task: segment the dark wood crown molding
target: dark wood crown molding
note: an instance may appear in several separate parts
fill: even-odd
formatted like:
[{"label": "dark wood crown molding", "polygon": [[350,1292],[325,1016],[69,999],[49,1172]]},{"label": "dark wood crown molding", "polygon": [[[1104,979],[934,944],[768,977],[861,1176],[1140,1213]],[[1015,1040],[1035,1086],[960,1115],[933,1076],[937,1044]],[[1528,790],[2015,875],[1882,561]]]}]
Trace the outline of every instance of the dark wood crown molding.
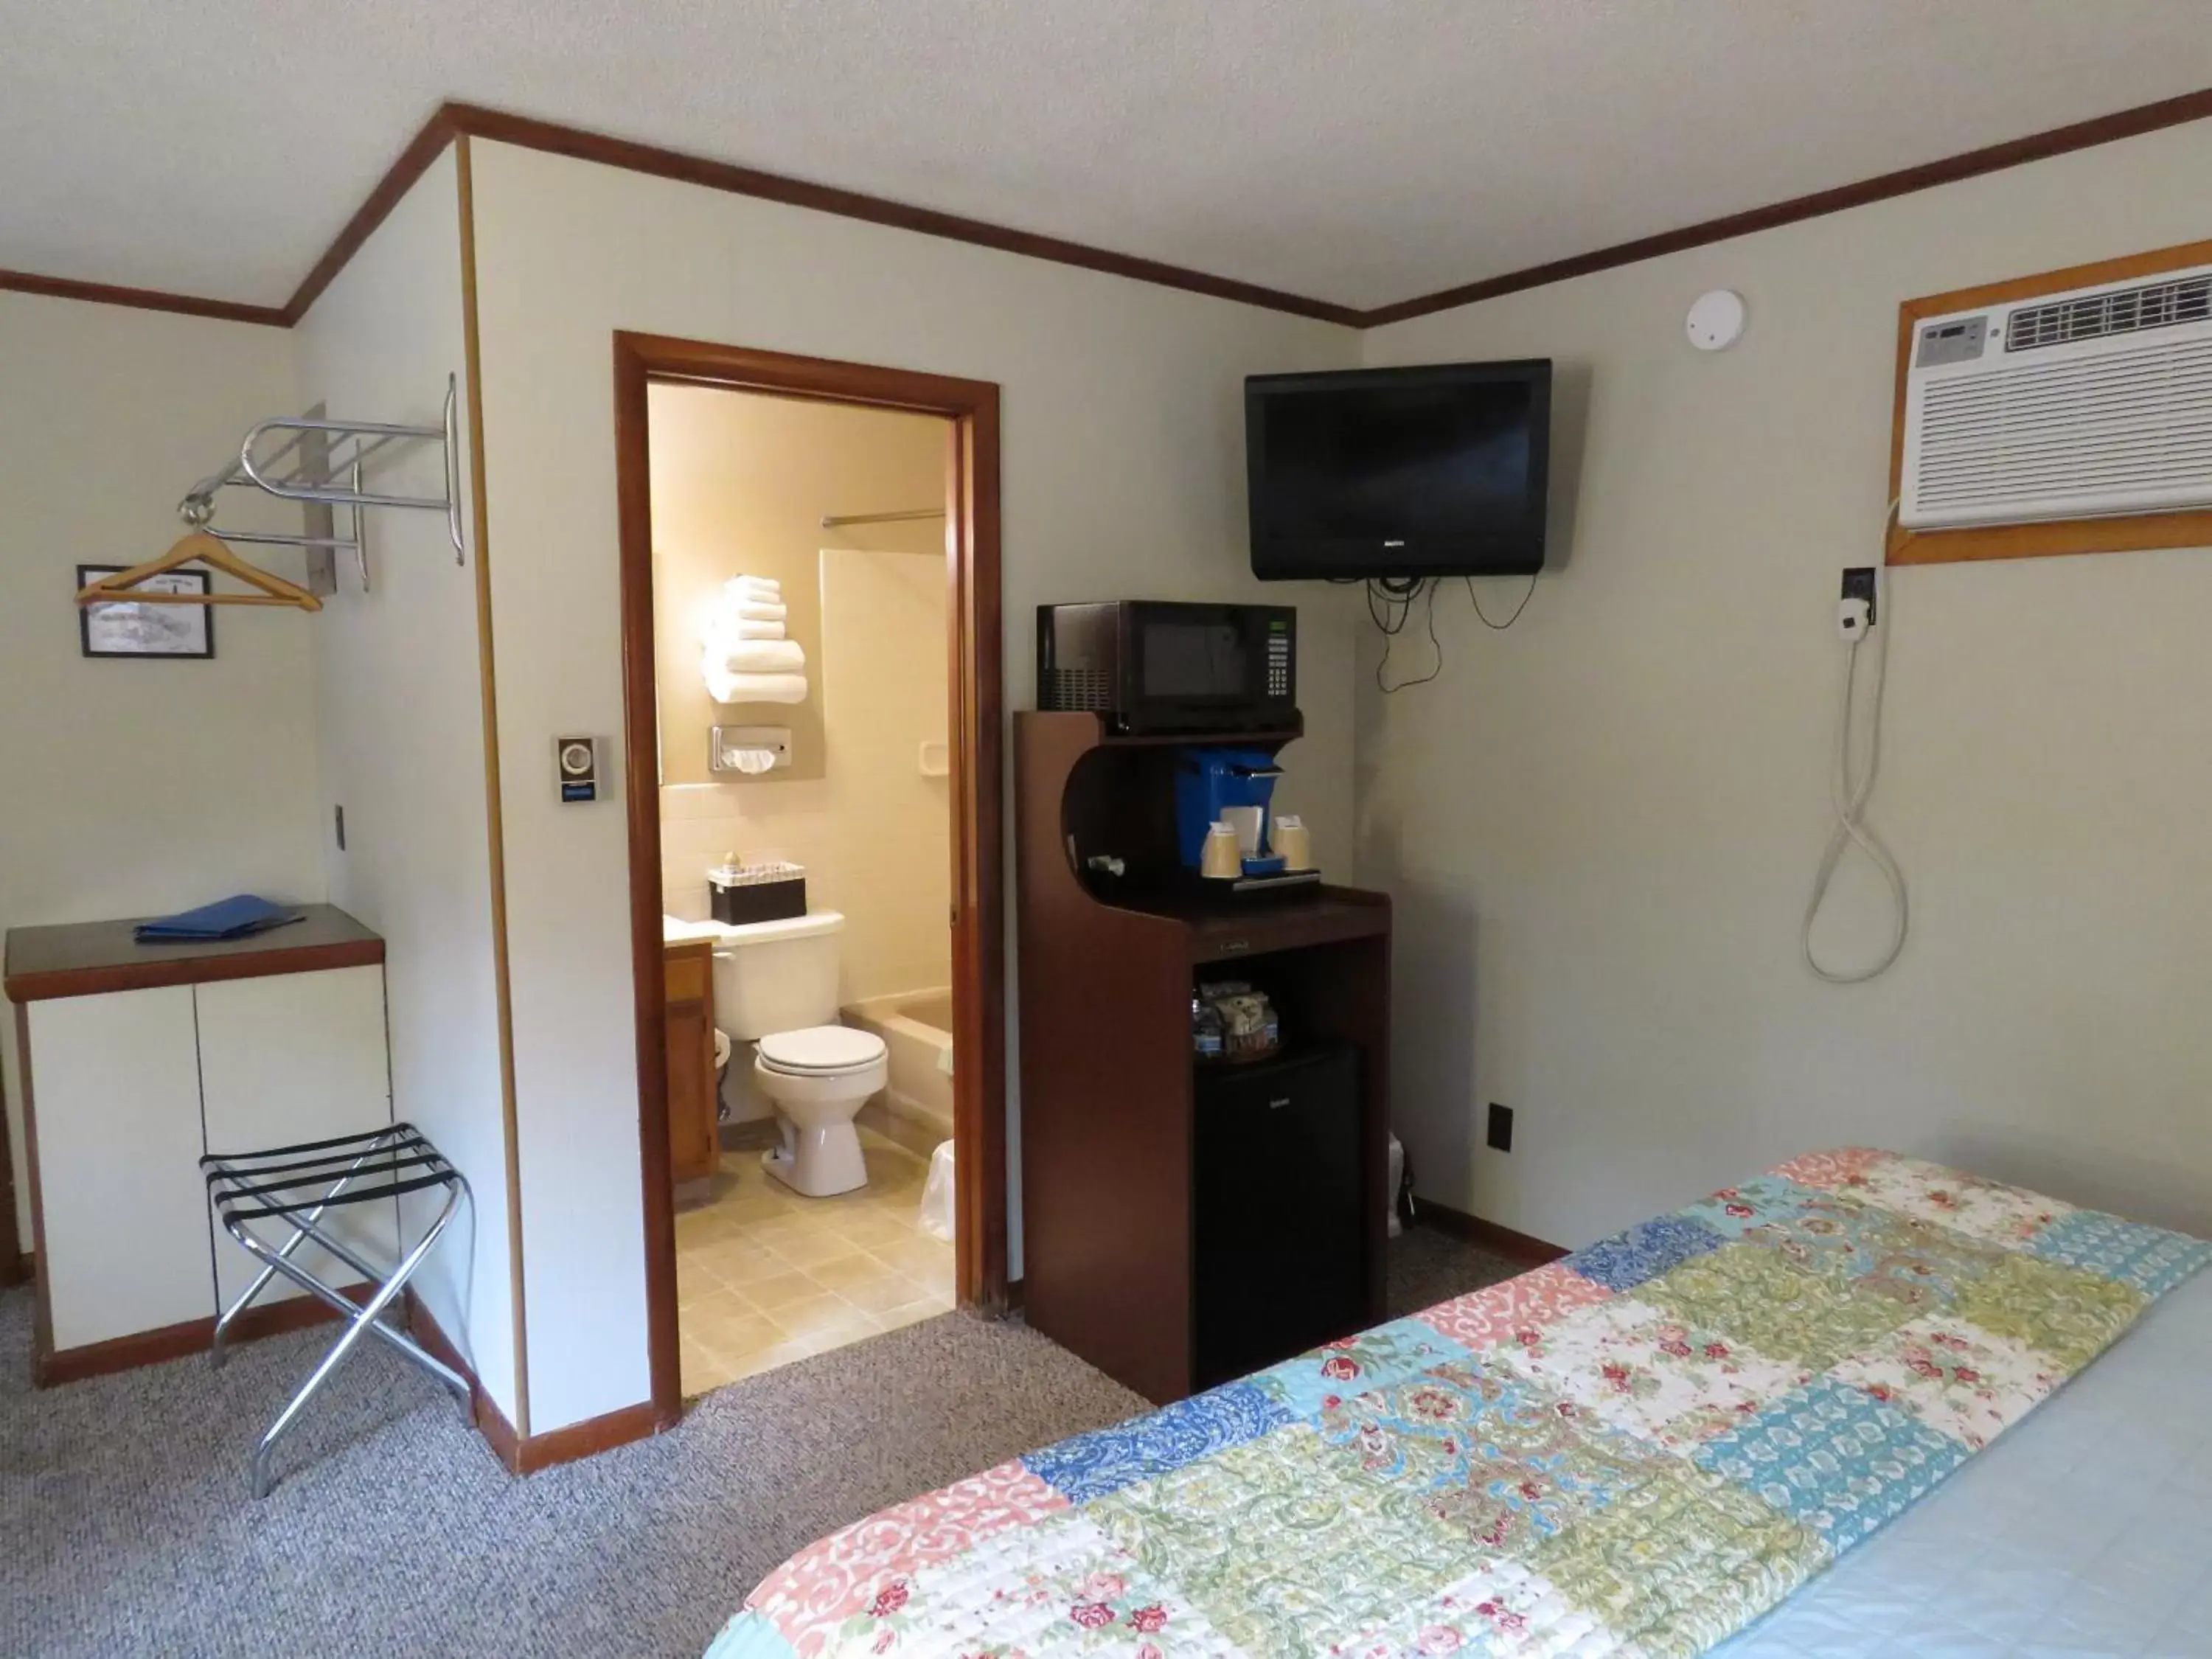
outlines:
[{"label": "dark wood crown molding", "polygon": [[1036,258],[1345,325],[1357,325],[1361,313],[1355,308],[1036,233],[1010,228],[474,105],[451,102],[441,112],[471,136],[722,191]]},{"label": "dark wood crown molding", "polygon": [[453,104],[442,105],[416,134],[281,308],[286,326],[296,325],[462,129],[453,120]]},{"label": "dark wood crown molding", "polygon": [[270,326],[295,325],[450,142],[465,135],[1059,263],[1359,329],[1380,326],[1837,212],[2212,117],[2211,88],[1984,147],[1924,164],[1383,306],[1364,310],[1133,256],[465,102],[447,102],[431,115],[283,306],[257,305],[0,270],[0,289]]},{"label": "dark wood crown molding", "polygon": [[2181,125],[2212,116],[2212,88],[1953,155],[1948,158],[1431,294],[1364,312],[1358,326],[1376,327],[1840,211]]},{"label": "dark wood crown molding", "polygon": [[149,310],[219,320],[279,327],[289,326],[290,319],[282,308],[0,269],[0,291],[14,291],[40,296]]}]

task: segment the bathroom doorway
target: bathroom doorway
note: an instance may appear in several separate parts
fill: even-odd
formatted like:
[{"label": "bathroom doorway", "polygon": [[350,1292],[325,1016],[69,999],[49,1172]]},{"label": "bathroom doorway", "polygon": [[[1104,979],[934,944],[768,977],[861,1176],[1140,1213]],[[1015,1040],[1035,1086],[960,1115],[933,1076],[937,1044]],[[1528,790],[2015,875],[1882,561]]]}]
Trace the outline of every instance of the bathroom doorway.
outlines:
[{"label": "bathroom doorway", "polygon": [[957,1306],[995,1315],[1006,1301],[996,387],[981,383],[650,337],[617,335],[615,344],[629,819],[648,1316],[655,1407],[672,1419],[684,1396]]}]

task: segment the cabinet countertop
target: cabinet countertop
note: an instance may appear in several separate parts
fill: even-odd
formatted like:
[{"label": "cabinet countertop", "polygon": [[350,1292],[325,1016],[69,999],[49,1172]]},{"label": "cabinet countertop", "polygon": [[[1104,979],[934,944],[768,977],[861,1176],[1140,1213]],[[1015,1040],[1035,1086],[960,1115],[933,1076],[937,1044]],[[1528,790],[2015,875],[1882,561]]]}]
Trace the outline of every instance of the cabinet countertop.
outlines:
[{"label": "cabinet countertop", "polygon": [[384,939],[346,912],[327,903],[297,906],[304,920],[252,936],[232,940],[138,944],[132,936],[140,919],[14,928],[5,933],[4,990],[9,1000],[18,1004],[65,997],[380,963],[385,960]]}]

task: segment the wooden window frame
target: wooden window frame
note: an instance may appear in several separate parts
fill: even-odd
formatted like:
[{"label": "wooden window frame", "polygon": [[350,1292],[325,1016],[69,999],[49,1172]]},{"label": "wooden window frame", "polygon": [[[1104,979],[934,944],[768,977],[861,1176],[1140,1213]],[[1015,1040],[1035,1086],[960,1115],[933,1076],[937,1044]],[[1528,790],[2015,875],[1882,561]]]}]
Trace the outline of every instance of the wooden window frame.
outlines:
[{"label": "wooden window frame", "polygon": [[[2212,545],[2212,511],[2187,511],[1929,531],[1907,530],[1892,517],[1887,529],[1887,563],[1896,566]],[[1909,368],[1918,326],[1926,319],[2075,289],[2136,280],[2187,267],[2212,264],[2212,240],[2203,240],[1907,301],[1899,307],[1888,500],[1901,500]]]}]

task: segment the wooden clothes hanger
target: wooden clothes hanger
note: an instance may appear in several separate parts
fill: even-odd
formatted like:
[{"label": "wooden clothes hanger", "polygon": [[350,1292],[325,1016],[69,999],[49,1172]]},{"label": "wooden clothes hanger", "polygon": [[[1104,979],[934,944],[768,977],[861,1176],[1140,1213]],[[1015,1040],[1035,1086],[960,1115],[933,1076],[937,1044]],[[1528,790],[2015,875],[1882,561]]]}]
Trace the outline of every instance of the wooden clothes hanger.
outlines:
[{"label": "wooden clothes hanger", "polygon": [[[203,519],[161,556],[88,584],[76,596],[80,605],[104,603],[230,605],[292,607],[316,612],[322,609],[322,601],[310,592],[240,558],[218,538],[204,529]],[[135,585],[195,561],[228,574],[258,591],[248,593],[225,592],[185,593],[138,591]]]}]

